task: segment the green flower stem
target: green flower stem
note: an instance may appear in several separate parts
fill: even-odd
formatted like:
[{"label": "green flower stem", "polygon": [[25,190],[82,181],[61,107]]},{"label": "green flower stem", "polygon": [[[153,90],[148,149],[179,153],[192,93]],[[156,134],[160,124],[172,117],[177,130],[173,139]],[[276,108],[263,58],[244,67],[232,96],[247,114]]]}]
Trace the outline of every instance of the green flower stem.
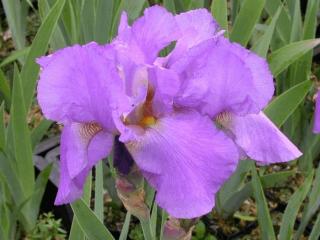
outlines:
[{"label": "green flower stem", "polygon": [[143,232],[144,236],[144,239],[148,240],[152,240],[155,239],[155,236],[153,232],[152,231],[150,218],[146,219],[139,218],[140,222]]}]

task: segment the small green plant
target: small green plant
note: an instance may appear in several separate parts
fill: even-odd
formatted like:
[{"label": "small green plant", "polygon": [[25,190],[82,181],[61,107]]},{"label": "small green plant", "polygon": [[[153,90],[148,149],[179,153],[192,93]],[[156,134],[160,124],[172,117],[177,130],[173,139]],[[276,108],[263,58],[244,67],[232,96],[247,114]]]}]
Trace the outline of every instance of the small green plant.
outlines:
[{"label": "small green plant", "polygon": [[143,238],[143,234],[142,230],[141,225],[136,225],[130,232],[129,237],[132,239],[142,240]]},{"label": "small green plant", "polygon": [[45,213],[41,215],[33,231],[27,235],[26,240],[62,240],[66,239],[66,232],[65,230],[61,228],[61,219],[55,219],[53,214],[50,211],[49,213]]},{"label": "small green plant", "polygon": [[206,230],[206,226],[203,221],[199,221],[195,226],[193,233],[192,240],[216,240],[216,239],[213,235],[209,234]]}]

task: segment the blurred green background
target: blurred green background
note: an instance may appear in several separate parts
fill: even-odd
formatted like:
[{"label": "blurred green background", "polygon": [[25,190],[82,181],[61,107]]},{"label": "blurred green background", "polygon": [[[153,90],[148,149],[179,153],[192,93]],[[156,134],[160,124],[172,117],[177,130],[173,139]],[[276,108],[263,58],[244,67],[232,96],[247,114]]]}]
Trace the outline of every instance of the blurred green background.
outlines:
[{"label": "blurred green background", "polygon": [[[319,165],[320,135],[312,134],[314,103],[314,95],[319,87],[320,67],[320,43],[318,27],[319,13],[319,0],[162,0],[2,0],[0,12],[0,102],[0,239],[139,239],[266,239],[318,239],[320,235],[320,169]],[[84,198],[69,206],[53,207],[58,176],[59,140],[60,126],[44,119],[35,99],[35,88],[39,71],[35,58],[72,44],[94,41],[103,44],[110,42],[116,33],[121,12],[126,10],[131,22],[143,13],[143,9],[154,4],[162,5],[175,14],[197,8],[207,8],[226,31],[225,36],[266,58],[275,79],[276,95],[264,111],[304,153],[302,157],[287,164],[274,165],[269,167],[255,166],[252,160],[241,161],[236,172],[220,191],[216,198],[216,206],[212,213],[192,221],[167,220],[168,215],[153,202],[154,192],[145,182],[146,202],[150,210],[149,219],[139,219],[128,214],[117,196],[114,184],[116,176],[112,166],[112,159],[98,164],[87,181]],[[175,238],[170,238],[162,231],[171,227],[176,234]]]}]

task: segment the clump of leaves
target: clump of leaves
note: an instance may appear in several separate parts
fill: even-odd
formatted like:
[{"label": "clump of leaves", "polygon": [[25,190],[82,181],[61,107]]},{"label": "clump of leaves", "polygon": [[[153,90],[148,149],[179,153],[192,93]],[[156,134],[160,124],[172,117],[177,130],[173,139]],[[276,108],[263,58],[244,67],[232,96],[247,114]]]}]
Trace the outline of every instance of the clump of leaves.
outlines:
[{"label": "clump of leaves", "polygon": [[66,239],[66,232],[61,226],[61,219],[55,219],[53,214],[50,211],[49,213],[45,213],[41,215],[33,231],[27,235],[26,240],[62,240]]}]

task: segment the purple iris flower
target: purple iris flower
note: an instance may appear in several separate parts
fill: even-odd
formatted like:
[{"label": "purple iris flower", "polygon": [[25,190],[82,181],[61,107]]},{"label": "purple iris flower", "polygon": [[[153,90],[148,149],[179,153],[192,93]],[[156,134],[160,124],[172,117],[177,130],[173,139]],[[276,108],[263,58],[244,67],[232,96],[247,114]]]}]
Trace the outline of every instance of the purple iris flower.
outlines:
[{"label": "purple iris flower", "polygon": [[[111,43],[103,46],[93,43],[82,46],[77,45],[60,50],[51,55],[39,58],[38,63],[42,66],[38,88],[38,100],[45,116],[64,125],[61,140],[61,174],[59,188],[55,203],[60,204],[69,203],[80,197],[86,177],[92,167],[101,159],[109,155],[115,138],[123,143],[147,180],[157,191],[156,202],[171,215],[178,218],[193,218],[210,212],[214,206],[215,194],[235,170],[240,159],[249,157],[263,164],[289,161],[298,157],[302,154],[274,125],[261,111],[272,97],[274,90],[273,79],[266,61],[253,53],[223,37],[218,25],[207,10],[201,9],[191,11],[174,16],[161,7],[155,6],[146,9],[143,15],[129,27],[126,14],[122,13],[118,35]],[[166,57],[159,57],[159,52],[172,43],[176,46]]]},{"label": "purple iris flower", "polygon": [[320,92],[319,90],[316,97],[315,112],[314,119],[314,123],[313,132],[316,133],[320,133]]}]

